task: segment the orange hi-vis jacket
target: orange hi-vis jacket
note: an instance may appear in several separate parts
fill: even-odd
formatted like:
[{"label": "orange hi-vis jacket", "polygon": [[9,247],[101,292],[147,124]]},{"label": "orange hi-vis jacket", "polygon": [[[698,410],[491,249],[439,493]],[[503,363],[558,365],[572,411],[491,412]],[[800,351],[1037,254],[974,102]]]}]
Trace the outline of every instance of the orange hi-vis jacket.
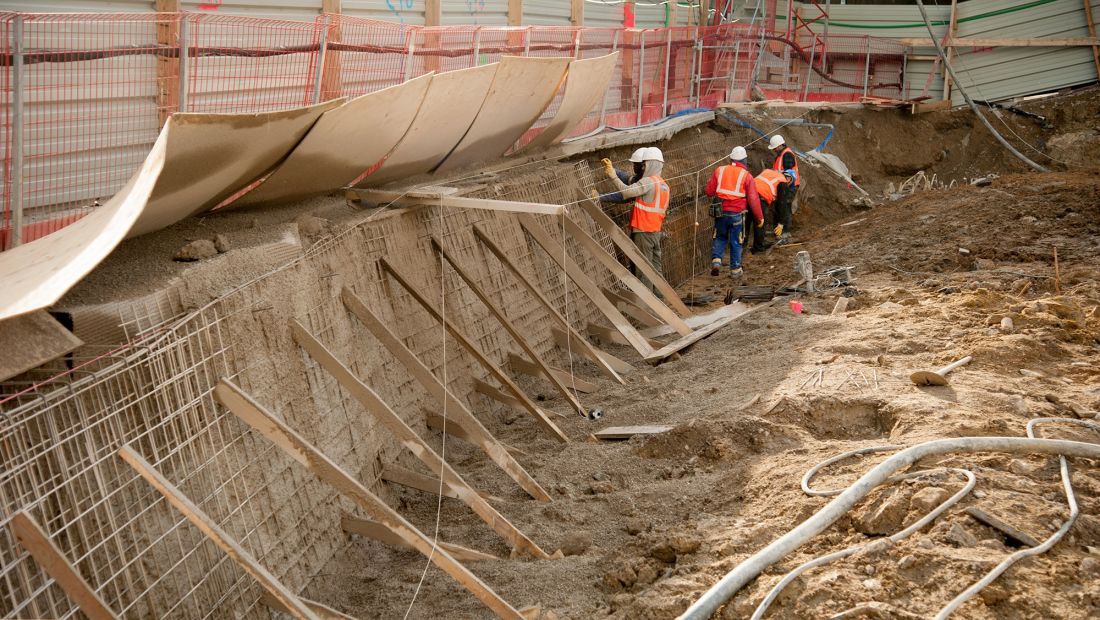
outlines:
[{"label": "orange hi-vis jacket", "polygon": [[793,169],[795,173],[795,177],[794,184],[796,187],[800,186],[801,176],[799,172],[797,158],[792,150],[788,147],[781,152],[779,154],[774,163],[773,168],[776,171],[782,172],[784,170],[783,159],[785,154],[790,153],[794,162],[794,166]]},{"label": "orange hi-vis jacket", "polygon": [[632,229],[637,232],[660,232],[670,201],[670,191],[667,182],[659,176],[655,175],[646,178],[652,181],[655,189],[655,196],[652,202],[645,202],[640,196],[635,200],[630,223]]},{"label": "orange hi-vis jacket", "polygon": [[733,165],[725,165],[717,168],[717,185],[715,189],[717,196],[725,200],[743,199],[746,197],[745,184],[746,177],[752,178],[750,174],[745,168]]},{"label": "orange hi-vis jacket", "polygon": [[780,172],[770,169],[765,169],[758,175],[755,178],[756,189],[762,200],[766,201],[770,203],[774,201],[778,193],[778,188],[779,184],[785,181],[785,176]]}]

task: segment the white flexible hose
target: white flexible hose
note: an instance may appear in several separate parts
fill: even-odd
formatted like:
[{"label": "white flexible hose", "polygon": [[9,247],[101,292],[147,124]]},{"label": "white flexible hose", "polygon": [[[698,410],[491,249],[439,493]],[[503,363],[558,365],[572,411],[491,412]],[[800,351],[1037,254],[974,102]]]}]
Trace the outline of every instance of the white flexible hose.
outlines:
[{"label": "white flexible hose", "polygon": [[1096,459],[1100,458],[1100,445],[1073,441],[1002,437],[965,437],[930,441],[905,449],[872,469],[832,501],[800,525],[741,563],[707,591],[680,616],[680,620],[706,620],[744,586],[773,564],[830,526],[874,489],[898,471],[911,465],[923,458],[951,453],[999,452],[1018,453],[1037,453]]},{"label": "white flexible hose", "polygon": [[904,446],[896,445],[889,445],[885,446],[877,446],[852,450],[832,457],[818,464],[807,471],[804,475],[800,482],[801,488],[807,495],[823,497],[829,497],[838,495],[843,492],[843,489],[839,489],[820,491],[811,488],[809,485],[812,479],[818,474],[821,469],[840,461],[855,456],[871,453],[885,451],[895,451],[904,448]]}]

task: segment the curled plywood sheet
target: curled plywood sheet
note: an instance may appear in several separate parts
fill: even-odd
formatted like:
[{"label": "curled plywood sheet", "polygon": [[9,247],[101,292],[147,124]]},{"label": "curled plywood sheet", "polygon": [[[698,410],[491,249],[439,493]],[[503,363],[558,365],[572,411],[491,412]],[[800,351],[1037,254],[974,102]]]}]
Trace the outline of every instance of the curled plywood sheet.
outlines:
[{"label": "curled plywood sheet", "polygon": [[126,237],[133,237],[164,228],[187,217],[208,210],[262,176],[286,158],[323,113],[343,104],[344,100],[339,99],[312,106],[275,112],[252,114],[210,114],[188,113],[172,115],[166,125],[172,129],[166,148],[164,168],[144,210]]},{"label": "curled plywood sheet", "polygon": [[530,149],[546,147],[558,143],[572,131],[604,97],[618,62],[619,51],[604,56],[570,62],[565,90],[559,107],[552,121],[525,147]]},{"label": "curled plywood sheet", "polygon": [[71,352],[82,345],[82,341],[55,319],[44,311],[39,311],[0,322],[0,351],[4,351],[4,355],[0,356],[0,381],[6,380],[38,367]]},{"label": "curled plywood sheet", "polygon": [[455,148],[436,169],[441,172],[496,158],[504,154],[541,116],[556,94],[570,62],[569,58],[545,58],[503,57],[486,99],[469,130]]},{"label": "curled plywood sheet", "polygon": [[415,118],[432,80],[432,75],[428,74],[394,86],[352,99],[345,104],[322,114],[301,142],[280,166],[257,187],[232,204],[231,208],[255,205],[274,204],[299,199],[345,187],[357,179],[366,170],[381,160],[400,142]]},{"label": "curled plywood sheet", "polygon": [[498,69],[498,63],[444,73],[433,76],[422,104],[410,128],[401,141],[386,158],[380,167],[365,178],[360,186],[377,186],[396,180],[430,171],[460,142],[474,121],[486,98]]},{"label": "curled plywood sheet", "polygon": [[125,186],[108,201],[88,215],[54,233],[4,252],[0,256],[0,320],[24,314],[50,306],[97,265],[118,245],[145,208],[165,165],[167,144],[175,127],[170,123],[165,126],[141,167]]}]

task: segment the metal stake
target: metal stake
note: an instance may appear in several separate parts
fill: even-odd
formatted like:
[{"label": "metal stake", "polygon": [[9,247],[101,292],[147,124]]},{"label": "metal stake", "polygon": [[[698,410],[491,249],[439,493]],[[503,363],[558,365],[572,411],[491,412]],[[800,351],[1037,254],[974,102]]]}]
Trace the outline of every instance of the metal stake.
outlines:
[{"label": "metal stake", "polygon": [[10,226],[10,247],[19,246],[22,242],[23,212],[23,172],[24,136],[24,89],[25,85],[24,64],[24,18],[16,15],[12,24],[13,49],[12,68],[12,145]]},{"label": "metal stake", "polygon": [[323,16],[321,21],[322,29],[320,33],[319,46],[314,75],[312,98],[312,104],[318,104],[321,100],[321,94],[324,69],[326,58],[328,32],[330,19],[327,14]]},{"label": "metal stake", "polygon": [[182,15],[180,20],[179,37],[179,89],[177,100],[177,112],[186,112],[188,107],[188,77],[187,77],[189,61],[190,41],[190,22],[186,15]]}]

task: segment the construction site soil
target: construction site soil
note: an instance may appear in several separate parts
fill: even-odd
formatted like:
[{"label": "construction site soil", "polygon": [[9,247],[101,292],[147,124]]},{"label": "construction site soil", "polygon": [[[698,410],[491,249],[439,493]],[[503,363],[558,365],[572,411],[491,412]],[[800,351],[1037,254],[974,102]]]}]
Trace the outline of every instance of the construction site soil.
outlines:
[{"label": "construction site soil", "polygon": [[[475,487],[493,494],[496,507],[546,550],[562,549],[565,558],[547,561],[508,559],[470,564],[476,574],[513,605],[539,605],[542,618],[672,619],[734,566],[810,516],[829,501],[802,493],[798,482],[809,468],[846,450],[973,435],[1024,437],[1027,421],[1039,417],[1092,417],[1100,408],[1100,184],[1098,91],[1094,89],[1024,105],[1052,126],[1002,110],[996,112],[1017,135],[1052,157],[1028,153],[1058,172],[1029,173],[964,110],[907,117],[893,111],[739,108],[735,113],[767,132],[794,115],[836,125],[828,150],[845,161],[868,198],[823,169],[808,166],[792,245],[745,257],[745,284],[779,287],[795,283],[794,255],[807,250],[816,268],[849,267],[849,284],[819,278],[817,293],[800,295],[801,314],[783,300],[730,325],[656,368],[640,362],[619,386],[577,361],[574,371],[600,388],[581,401],[606,413],[594,422],[575,415],[559,422],[573,443],[558,445],[517,413],[473,398],[473,410],[554,498],[551,504],[534,503],[468,444],[447,438],[444,455]],[[1015,542],[963,512],[977,506],[1042,541],[1069,515],[1055,457],[981,454],[922,461],[916,469],[963,468],[976,473],[976,489],[933,523],[901,542],[884,544],[804,574],[783,591],[767,614],[776,618],[826,618],[859,607],[845,617],[928,618],[1014,550]],[[1084,618],[1100,616],[1100,470],[1093,461],[1071,462],[1081,515],[1065,539],[1047,553],[1020,562],[960,609],[957,618]],[[302,594],[354,616],[429,618],[489,617],[487,609],[417,553],[354,536]],[[808,559],[900,531],[965,482],[957,473],[932,473],[879,488],[837,523],[747,585],[717,616],[744,619],[783,575]],[[264,221],[290,224],[302,211],[282,210],[197,219],[163,235],[134,240],[69,297],[71,302],[104,301],[125,281],[185,276],[184,268],[166,256],[202,228],[226,232],[242,245]],[[508,556],[505,544],[457,500],[436,497],[394,486],[394,507],[430,535],[438,528],[440,540]],[[842,488],[886,456],[874,454],[827,467],[814,483],[817,488]],[[912,371],[937,368],[969,354],[974,361],[950,374],[950,386],[918,388],[908,380]],[[671,425],[671,431],[613,443],[590,437],[606,426]],[[678,288],[684,293],[725,296],[732,282],[700,272]],[[534,380],[524,383],[547,409],[569,412],[562,398]],[[789,142],[807,148],[824,138],[820,129],[785,127]],[[1045,436],[1100,441],[1095,431],[1063,426],[1044,428]],[[734,143],[755,139],[749,131],[720,120],[715,127]],[[139,277],[123,268],[154,251],[163,255]],[[343,202],[329,198],[316,203],[338,226]],[[754,171],[768,158],[762,141],[751,145]],[[637,359],[631,350],[606,342],[603,346],[626,360]],[[630,148],[585,156],[624,159]],[[847,313],[829,314],[840,297],[849,298]],[[427,439],[439,450],[444,438],[432,430]],[[929,182],[902,184],[921,171]],[[983,187],[968,180],[991,176]]]}]

